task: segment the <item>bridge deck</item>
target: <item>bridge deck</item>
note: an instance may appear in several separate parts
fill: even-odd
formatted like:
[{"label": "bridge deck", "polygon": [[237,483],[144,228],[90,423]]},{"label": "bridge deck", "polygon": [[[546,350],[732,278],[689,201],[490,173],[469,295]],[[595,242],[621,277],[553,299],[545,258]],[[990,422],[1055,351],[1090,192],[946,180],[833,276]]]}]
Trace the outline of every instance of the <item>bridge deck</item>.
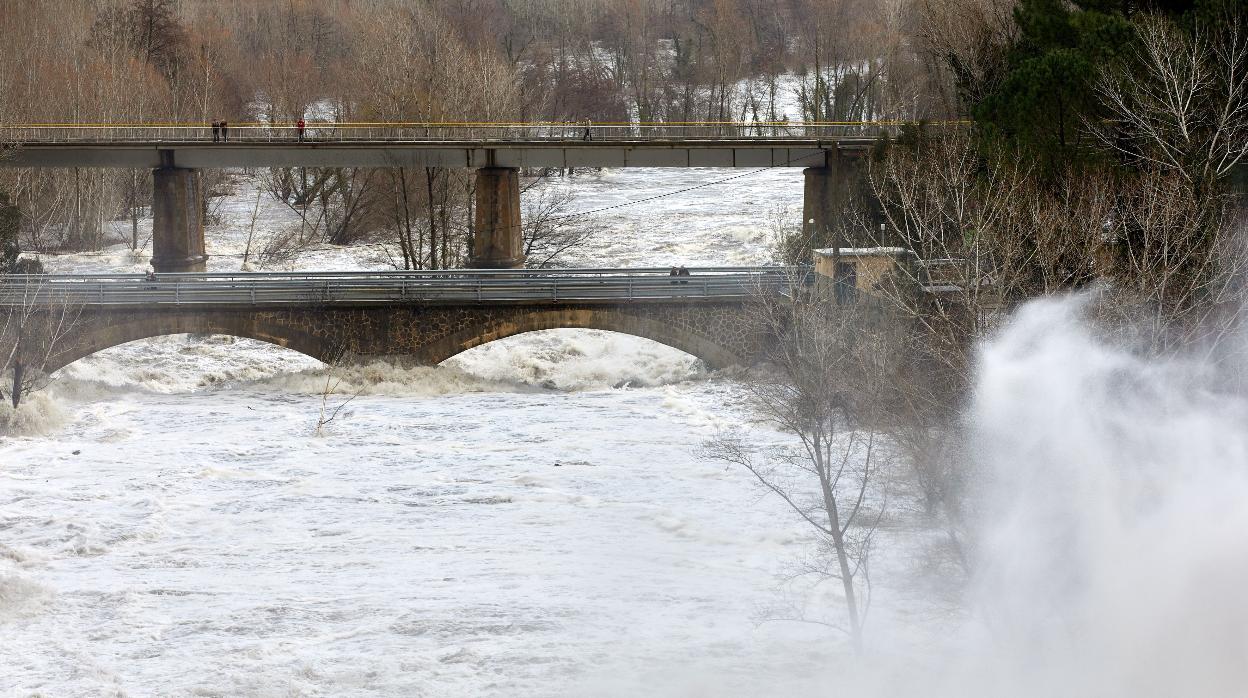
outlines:
[{"label": "bridge deck", "polygon": [[62,275],[12,276],[0,281],[0,307],[68,304],[76,306],[299,307],[390,305],[578,303],[615,304],[737,300],[763,292],[782,292],[802,271],[784,267],[721,267],[690,269],[690,276],[670,278],[668,269],[589,269],[550,271],[510,271],[458,270],[441,272],[176,274],[158,275],[154,281],[142,275]]},{"label": "bridge deck", "polygon": [[588,126],[574,125],[310,124],[302,141],[291,126],[250,125],[230,127],[227,142],[215,142],[209,126],[0,125],[0,142],[11,148],[10,158],[0,158],[0,166],[152,168],[170,166],[193,168],[253,167],[681,167],[804,167],[824,165],[828,153],[841,149],[863,149],[892,127],[884,124],[743,124]]},{"label": "bridge deck", "polygon": [[547,167],[554,168],[595,167],[750,168],[823,166],[829,153],[842,149],[868,148],[871,140],[715,140],[657,141],[620,140],[587,142],[579,141],[420,141],[292,142],[269,141],[216,143],[164,141],[136,142],[25,142],[15,144],[10,157],[0,158],[0,167],[70,167],[153,168],[173,166],[188,168],[307,167],[468,167]]}]

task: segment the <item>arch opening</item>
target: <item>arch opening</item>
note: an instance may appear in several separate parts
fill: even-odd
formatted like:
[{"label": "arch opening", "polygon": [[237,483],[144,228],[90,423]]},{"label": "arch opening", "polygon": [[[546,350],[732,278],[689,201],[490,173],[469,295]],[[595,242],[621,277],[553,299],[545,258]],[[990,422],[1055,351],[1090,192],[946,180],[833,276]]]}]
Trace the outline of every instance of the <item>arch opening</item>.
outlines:
[{"label": "arch opening", "polygon": [[583,309],[552,309],[527,312],[464,329],[426,347],[424,357],[432,363],[440,363],[470,349],[521,334],[543,330],[561,330],[565,329],[596,330],[624,334],[656,342],[696,357],[712,368],[719,368],[744,363],[741,357],[711,339],[672,323],[613,310]]},{"label": "arch opening", "polygon": [[546,389],[572,391],[632,387],[648,387],[677,383],[706,376],[709,368],[706,362],[687,352],[647,338],[615,331],[577,328],[558,328],[521,332],[467,349],[443,361],[440,365],[492,381],[524,384]]},{"label": "arch opening", "polygon": [[174,333],[154,334],[87,352],[57,369],[57,376],[117,386],[133,386],[156,392],[187,392],[233,381],[250,381],[321,366],[322,362],[315,357],[270,341],[227,333]]}]

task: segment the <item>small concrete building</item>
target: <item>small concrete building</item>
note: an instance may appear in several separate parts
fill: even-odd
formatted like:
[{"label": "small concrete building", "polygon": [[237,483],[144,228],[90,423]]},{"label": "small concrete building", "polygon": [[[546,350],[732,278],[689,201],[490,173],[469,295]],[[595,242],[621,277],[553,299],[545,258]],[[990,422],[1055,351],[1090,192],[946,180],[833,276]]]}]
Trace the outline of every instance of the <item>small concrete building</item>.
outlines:
[{"label": "small concrete building", "polygon": [[914,278],[912,273],[906,273],[902,267],[913,263],[915,256],[911,250],[899,247],[872,247],[866,248],[813,249],[815,271],[818,275],[838,280],[837,294],[841,302],[852,302],[859,294],[877,294],[888,285]]}]

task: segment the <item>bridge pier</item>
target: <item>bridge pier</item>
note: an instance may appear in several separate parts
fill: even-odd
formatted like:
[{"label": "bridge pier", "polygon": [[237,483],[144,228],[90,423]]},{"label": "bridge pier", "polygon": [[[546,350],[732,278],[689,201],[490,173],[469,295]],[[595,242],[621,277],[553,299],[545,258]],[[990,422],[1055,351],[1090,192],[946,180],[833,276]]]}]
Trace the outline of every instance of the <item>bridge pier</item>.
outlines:
[{"label": "bridge pier", "polygon": [[837,149],[826,152],[824,166],[804,168],[803,229],[816,246],[826,245],[849,246],[845,238],[846,222],[845,218],[850,197],[853,167],[847,155]]},{"label": "bridge pier", "polygon": [[206,260],[202,214],[203,208],[202,182],[199,170],[167,166],[153,170],[153,247],[152,266],[157,273],[204,272]]},{"label": "bridge pier", "polygon": [[519,168],[503,167],[484,167],[476,170],[476,196],[475,229],[472,254],[468,266],[475,268],[500,269],[513,269],[523,267],[525,259],[521,221]]}]

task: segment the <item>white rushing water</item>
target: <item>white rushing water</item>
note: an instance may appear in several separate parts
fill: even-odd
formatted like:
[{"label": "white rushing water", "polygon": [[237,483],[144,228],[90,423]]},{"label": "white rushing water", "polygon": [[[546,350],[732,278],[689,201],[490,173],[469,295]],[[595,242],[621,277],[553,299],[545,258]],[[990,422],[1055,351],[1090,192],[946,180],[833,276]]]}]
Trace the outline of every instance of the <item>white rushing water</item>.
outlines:
[{"label": "white rushing water", "polygon": [[[824,627],[757,619],[812,542],[801,524],[743,472],[697,457],[698,446],[723,426],[746,426],[761,445],[783,437],[751,421],[733,374],[708,374],[687,354],[640,339],[604,332],[563,330],[522,335],[474,349],[438,367],[359,366],[335,372],[330,408],[360,393],[315,437],[327,374],[314,360],[248,339],[165,337],[113,348],[72,365],[0,443],[0,695],[428,695],[756,696],[826,694],[830,688],[866,695],[1235,695],[1244,684],[1247,617],[1238,591],[1248,585],[1245,404],[1221,393],[1200,364],[1153,365],[1100,342],[1079,323],[1076,302],[1033,306],[984,351],[970,422],[982,477],[984,545],[968,615],[946,585],[929,543],[936,539],[899,481],[877,543],[867,662],[847,657],[844,639]],[[774,207],[800,203],[800,170],[773,170],[607,215],[608,230],[577,262],[630,265],[755,263],[767,257],[765,220]],[[578,207],[589,209],[654,195],[735,173],[625,170],[577,176]],[[255,194],[243,180],[209,239],[213,269],[237,269]],[[50,259],[56,269],[143,269],[147,260],[117,247],[103,255]],[[339,250],[300,260],[299,268],[367,268],[377,263],[360,250]],[[261,228],[289,223],[289,213],[262,199]],[[813,608],[837,608],[835,588],[803,598]]]},{"label": "white rushing water", "polygon": [[[708,376],[693,357],[646,340],[596,331],[553,331],[524,335],[481,347],[435,368],[355,367],[335,373],[334,405],[362,390],[319,437],[313,436],[327,375],[307,357],[249,340],[176,336],[136,342],[102,352],[68,367],[50,392],[33,397],[18,433],[0,445],[0,693],[270,695],[373,693],[393,695],[556,695],[580,692],[757,695],[779,684],[808,681],[827,631],[778,623],[755,625],[756,609],[772,600],[782,565],[809,547],[804,531],[742,473],[696,457],[697,447],[723,425],[747,420],[732,376]],[[618,209],[603,217],[608,230],[579,261],[613,265],[753,263],[767,254],[763,221],[775,206],[800,202],[800,171],[772,170],[637,209]],[[594,209],[740,173],[629,170],[576,176],[580,207]],[[245,179],[222,207],[223,224],[208,231],[213,270],[237,269],[256,193]],[[148,260],[117,246],[104,253],[46,260],[56,270],[141,270]],[[340,250],[298,260],[298,268],[367,268],[377,263],[360,250]],[[258,226],[262,232],[290,223],[290,214],[262,197]]]},{"label": "white rushing water", "polygon": [[992,641],[970,673],[957,674],[962,692],[975,685],[983,695],[1064,696],[1241,696],[1248,690],[1248,535],[1248,401],[1227,381],[1243,365],[1212,366],[1201,360],[1148,361],[1099,339],[1082,320],[1082,298],[1035,302],[1021,311],[1008,330],[984,352],[971,421],[984,472],[982,564],[974,593]]}]

